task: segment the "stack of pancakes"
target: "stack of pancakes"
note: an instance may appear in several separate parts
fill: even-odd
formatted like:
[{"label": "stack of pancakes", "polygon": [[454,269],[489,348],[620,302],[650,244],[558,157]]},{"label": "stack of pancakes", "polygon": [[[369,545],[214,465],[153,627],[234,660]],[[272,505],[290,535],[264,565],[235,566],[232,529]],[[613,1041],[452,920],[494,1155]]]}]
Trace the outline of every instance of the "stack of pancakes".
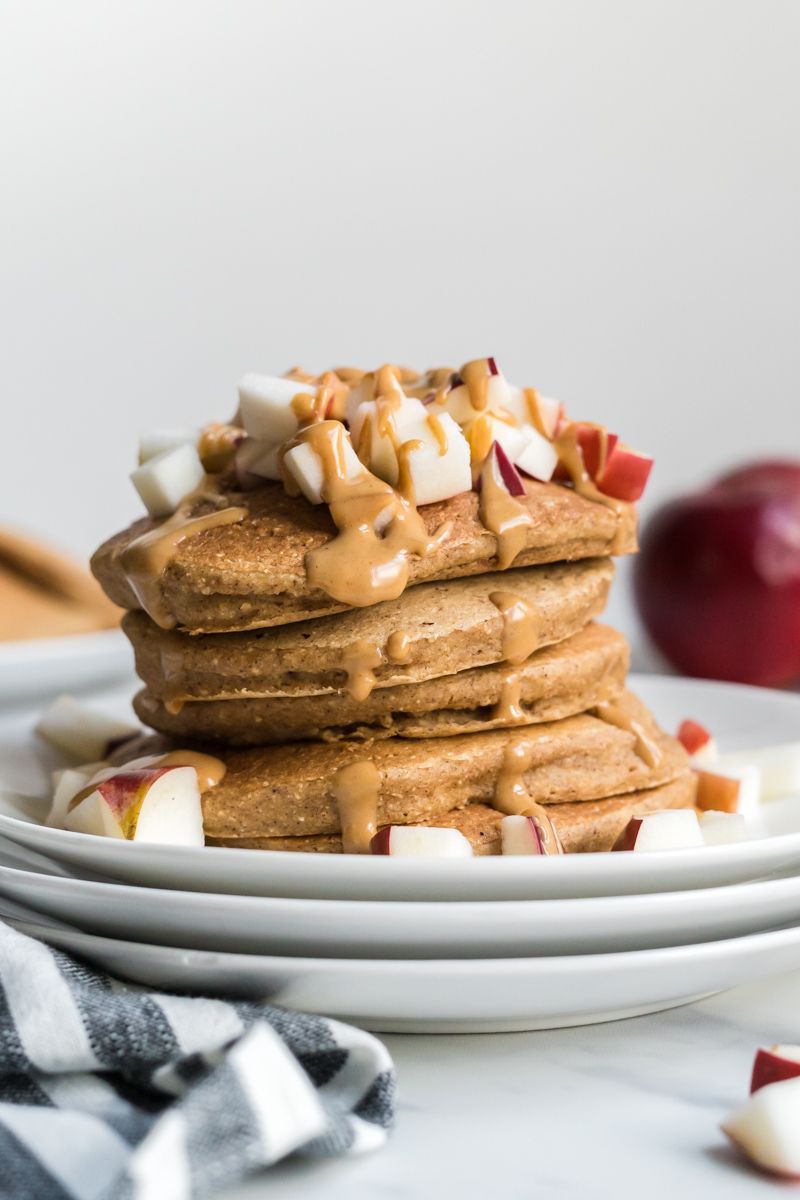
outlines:
[{"label": "stack of pancakes", "polygon": [[337,534],[326,508],[288,497],[278,483],[243,492],[228,482],[225,499],[245,510],[244,518],[177,541],[156,582],[157,602],[142,612],[142,595],[123,568],[126,547],[155,525],[142,520],[98,549],[92,567],[111,599],[129,610],[123,622],[145,687],[134,701],[138,717],[172,745],[199,746],[223,759],[228,770],[222,783],[203,797],[207,840],[215,845],[318,852],[367,851],[376,826],[407,824],[456,827],[480,854],[500,853],[500,822],[519,796],[546,806],[566,851],[609,850],[633,813],[694,804],[694,785],[685,753],[625,687],[629,651],[622,635],[594,620],[603,610],[613,575],[612,554],[635,550],[635,518],[631,506],[598,504],[559,484],[527,483],[523,503],[532,517],[523,548],[508,570],[498,571],[498,540],[481,525],[474,492],[419,509],[430,530],[447,525],[448,535],[432,555],[410,561],[408,586],[397,599],[350,609],[307,584],[305,554]]}]

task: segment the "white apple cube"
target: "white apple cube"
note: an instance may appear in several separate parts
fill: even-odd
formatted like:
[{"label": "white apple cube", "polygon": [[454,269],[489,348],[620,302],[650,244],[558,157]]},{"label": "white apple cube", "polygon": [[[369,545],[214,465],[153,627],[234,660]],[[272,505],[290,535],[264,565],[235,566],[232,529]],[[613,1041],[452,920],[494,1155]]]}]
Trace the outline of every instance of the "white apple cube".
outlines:
[{"label": "white apple cube", "polygon": [[472,480],[470,447],[459,426],[446,412],[435,416],[445,441],[444,454],[431,422],[427,418],[420,423],[407,426],[402,433],[403,442],[417,441],[422,444],[409,452],[407,458],[408,470],[416,505],[423,505],[446,499],[457,494],[472,490]]},{"label": "white apple cube", "polygon": [[747,828],[745,819],[741,813],[720,812],[711,810],[701,814],[699,821],[704,842],[707,845],[733,844],[747,840]]},{"label": "white apple cube", "polygon": [[160,454],[183,445],[197,446],[200,436],[200,430],[196,428],[174,429],[158,429],[142,435],[139,440],[138,461],[140,466]]},{"label": "white apple cube", "polygon": [[[325,499],[323,494],[325,482],[322,461],[309,442],[301,442],[286,453],[284,457],[284,467],[309,502],[313,504],[323,503]],[[342,464],[345,479],[354,479],[364,472],[365,468],[357,456],[346,430],[341,426],[342,431],[343,459]]]},{"label": "white apple cube", "polygon": [[250,475],[272,480],[277,480],[281,478],[279,453],[283,443],[270,444],[248,437],[241,443],[236,452],[236,470],[240,477]]},{"label": "white apple cube", "polygon": [[196,447],[187,443],[153,456],[131,473],[131,479],[150,515],[155,518],[164,518],[172,515],[184,497],[197,489],[206,475]]},{"label": "white apple cube", "polygon": [[242,424],[249,436],[266,443],[281,443],[293,437],[297,431],[300,423],[292,402],[297,394],[315,395],[317,389],[313,386],[289,379],[248,372],[239,382],[238,391]]},{"label": "white apple cube", "polygon": [[486,408],[478,411],[472,404],[468,388],[463,384],[450,389],[445,396],[442,404],[433,406],[433,411],[440,412],[442,409],[454,418],[462,426],[469,424],[479,413],[503,410],[509,411],[508,406],[510,388],[502,373],[488,376],[486,388]]},{"label": "white apple cube", "polygon": [[45,822],[46,826],[54,828],[63,828],[63,824],[70,802],[77,793],[86,787],[92,776],[106,764],[99,763],[73,768],[66,768],[52,773],[53,788],[53,795],[50,810]]},{"label": "white apple cube", "polygon": [[632,850],[636,852],[652,852],[701,847],[705,844],[697,816],[693,809],[669,809],[632,817],[625,829],[615,844],[614,850]]},{"label": "white apple cube", "polygon": [[[525,389],[510,385],[505,406],[508,412],[516,418],[521,425],[532,425],[531,412],[531,406],[528,401]],[[552,438],[555,434],[562,412],[562,404],[558,401],[541,395],[536,393],[538,409],[547,438]]]},{"label": "white apple cube", "polygon": [[544,851],[537,827],[535,822],[531,817],[523,815],[508,815],[501,820],[500,824],[502,855],[542,855]]},{"label": "white apple cube", "polygon": [[747,1103],[731,1115],[722,1125],[722,1129],[735,1144],[757,1165],[779,1175],[794,1178],[800,1177],[800,1078],[793,1078],[760,1088],[752,1095]]},{"label": "white apple cube", "polygon": [[800,793],[800,741],[765,748],[720,755],[715,770],[725,774],[732,773],[732,769],[750,766],[758,768],[760,775],[761,797],[764,800]]},{"label": "white apple cube", "polygon": [[78,762],[85,763],[103,759],[107,754],[109,745],[134,736],[140,732],[139,727],[116,719],[80,703],[73,696],[63,695],[53,702],[44,712],[35,728],[37,734]]},{"label": "white apple cube", "polygon": [[370,853],[406,857],[440,857],[457,858],[472,857],[473,851],[470,843],[457,829],[420,826],[386,826],[377,833],[370,843]]},{"label": "white apple cube", "polygon": [[465,435],[479,447],[490,446],[494,441],[499,444],[511,462],[515,463],[518,455],[524,451],[527,444],[526,434],[519,426],[500,419],[487,412],[475,417],[464,429]]},{"label": "white apple cube", "polygon": [[124,767],[98,784],[95,790],[67,813],[64,820],[64,828],[70,831],[151,843],[196,846],[204,846],[204,837],[201,798],[196,770],[192,767],[168,766],[131,770]]},{"label": "white apple cube", "polygon": [[524,438],[524,447],[511,459],[517,468],[533,478],[543,482],[549,482],[552,478],[558,463],[558,455],[553,443],[543,436],[530,424],[522,427],[520,431]]}]

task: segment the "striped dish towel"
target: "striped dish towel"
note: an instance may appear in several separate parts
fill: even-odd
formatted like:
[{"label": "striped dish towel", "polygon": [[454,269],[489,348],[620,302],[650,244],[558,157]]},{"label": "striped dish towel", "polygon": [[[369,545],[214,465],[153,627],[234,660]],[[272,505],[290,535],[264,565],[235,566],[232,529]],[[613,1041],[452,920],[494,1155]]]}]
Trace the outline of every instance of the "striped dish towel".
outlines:
[{"label": "striped dish towel", "polygon": [[373,1036],[338,1022],[255,1003],[160,994],[120,982],[0,922],[0,1196],[42,1200],[182,1200],[206,1196],[294,1153],[310,1156],[353,1154],[380,1147],[394,1116],[395,1076],[389,1054]]}]

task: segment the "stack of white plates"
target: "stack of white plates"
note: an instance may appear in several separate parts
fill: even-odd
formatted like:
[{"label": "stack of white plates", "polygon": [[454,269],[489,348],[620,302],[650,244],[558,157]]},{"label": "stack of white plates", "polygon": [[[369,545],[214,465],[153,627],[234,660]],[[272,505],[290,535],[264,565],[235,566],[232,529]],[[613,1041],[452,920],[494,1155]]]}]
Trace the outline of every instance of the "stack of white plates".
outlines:
[{"label": "stack of white plates", "polygon": [[[734,845],[671,852],[453,860],[351,857],[141,845],[48,829],[40,824],[43,805],[21,794],[41,790],[41,768],[21,737],[19,720],[0,721],[0,776],[9,784],[0,795],[0,914],[18,927],[132,980],[157,987],[253,997],[345,1019],[382,1031],[479,1031],[525,1029],[581,1024],[667,1008],[766,974],[800,966],[800,797],[770,802],[752,840]],[[800,723],[800,697],[746,688],[643,676],[631,683],[667,729],[691,715],[712,728],[725,751],[795,740]]]}]

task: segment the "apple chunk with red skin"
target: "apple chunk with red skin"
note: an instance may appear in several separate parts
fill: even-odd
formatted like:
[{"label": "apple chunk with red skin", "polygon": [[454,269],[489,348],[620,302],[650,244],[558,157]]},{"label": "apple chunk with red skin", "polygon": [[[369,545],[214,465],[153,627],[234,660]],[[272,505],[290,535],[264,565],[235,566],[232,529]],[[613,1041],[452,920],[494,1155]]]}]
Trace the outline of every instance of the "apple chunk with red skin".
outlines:
[{"label": "apple chunk with red skin", "polygon": [[564,852],[553,823],[546,813],[538,814],[506,815],[500,823],[502,855],[558,855]]},{"label": "apple chunk with red skin", "polygon": [[769,1048],[759,1048],[755,1057],[751,1079],[750,1090],[753,1093],[766,1086],[800,1076],[800,1046],[776,1044]]},{"label": "apple chunk with red skin", "polygon": [[204,840],[201,799],[196,768],[189,766],[155,766],[134,770],[122,770],[98,782],[88,795],[78,794],[71,803],[64,819],[64,828],[71,831],[143,842],[203,846]]},{"label": "apple chunk with red skin", "polygon": [[800,461],[756,464],[736,472],[703,489],[663,506],[644,529],[634,575],[635,594],[641,618],[654,642],[670,662],[686,674],[777,687],[800,678]]},{"label": "apple chunk with red skin", "polygon": [[604,467],[595,477],[596,487],[607,496],[631,503],[638,501],[643,494],[653,466],[653,459],[629,448],[621,443],[617,442],[608,453]]},{"label": "apple chunk with red skin", "polygon": [[752,1094],[748,1102],[724,1121],[721,1127],[724,1133],[757,1165],[779,1176],[796,1179],[800,1177],[800,1078],[790,1078],[761,1088]]},{"label": "apple chunk with red skin", "polygon": [[704,843],[697,816],[693,809],[670,809],[639,815],[633,815],[611,849],[615,851],[660,851],[699,847]]}]

